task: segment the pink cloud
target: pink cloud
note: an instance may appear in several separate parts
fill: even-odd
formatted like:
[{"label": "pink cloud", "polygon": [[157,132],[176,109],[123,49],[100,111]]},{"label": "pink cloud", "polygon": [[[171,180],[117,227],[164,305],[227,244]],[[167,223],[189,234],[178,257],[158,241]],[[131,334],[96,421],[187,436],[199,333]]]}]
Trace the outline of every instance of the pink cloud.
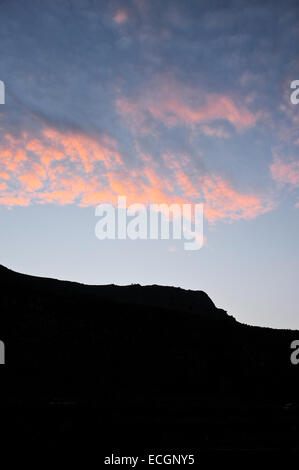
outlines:
[{"label": "pink cloud", "polygon": [[122,10],[118,10],[115,14],[113,18],[116,23],[119,24],[125,23],[128,19],[128,15],[126,11]]},{"label": "pink cloud", "polygon": [[225,138],[225,139],[230,137],[230,134],[226,131],[220,126],[215,126],[203,125],[201,128],[202,131],[205,135],[215,137],[213,136],[220,138]]},{"label": "pink cloud", "polygon": [[216,93],[210,93],[204,92],[198,88],[191,88],[172,79],[160,78],[151,83],[143,93],[135,96],[134,98],[120,97],[116,100],[116,106],[119,112],[126,120],[130,126],[144,133],[150,133],[153,129],[153,122],[149,122],[149,117],[163,124],[168,127],[173,127],[181,125],[187,126],[191,128],[200,124],[206,124],[202,128],[208,135],[225,136],[224,131],[216,131],[214,127],[207,124],[219,120],[226,120],[239,132],[254,126],[258,120],[263,116],[261,112],[252,112],[243,104],[228,96]]},{"label": "pink cloud", "polygon": [[[294,160],[282,161],[284,160],[275,154],[273,162],[270,167],[271,174],[273,179],[280,185],[287,185],[291,191],[298,189],[299,185],[299,160]],[[295,203],[295,208],[299,208],[299,202]]]},{"label": "pink cloud", "polygon": [[288,184],[292,186],[299,186],[299,161],[283,162],[279,157],[275,157],[274,161],[270,167],[271,172],[273,179],[282,184]]},{"label": "pink cloud", "polygon": [[252,219],[273,209],[274,208],[274,204],[271,199],[255,194],[244,194],[235,190],[227,181],[223,180],[216,175],[212,175],[204,180],[203,188],[204,198],[206,202],[209,221],[214,222],[220,219],[234,220],[241,219]]},{"label": "pink cloud", "polygon": [[37,175],[28,173],[27,174],[23,174],[19,176],[19,180],[23,183],[23,186],[26,192],[31,192],[35,191],[39,189],[43,186],[43,182],[42,182]]},{"label": "pink cloud", "polygon": [[0,150],[0,204],[7,206],[51,203],[60,204],[77,204],[81,206],[95,205],[104,202],[116,202],[117,195],[125,195],[129,204],[137,202],[144,203],[204,203],[205,217],[211,222],[222,220],[250,219],[266,212],[273,207],[268,199],[258,194],[243,194],[234,189],[230,183],[217,175],[202,174],[194,168],[188,155],[164,155],[161,161],[157,162],[148,154],[140,154],[138,170],[127,167],[115,141],[107,136],[102,136],[96,140],[79,133],[64,133],[48,128],[38,136],[31,136],[25,133],[19,139],[7,134],[1,141]]}]

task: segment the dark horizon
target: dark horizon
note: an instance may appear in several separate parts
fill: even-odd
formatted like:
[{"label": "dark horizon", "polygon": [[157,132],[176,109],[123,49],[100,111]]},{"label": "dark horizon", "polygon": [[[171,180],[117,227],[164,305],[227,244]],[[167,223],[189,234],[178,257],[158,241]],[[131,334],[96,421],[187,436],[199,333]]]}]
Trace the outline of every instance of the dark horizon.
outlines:
[{"label": "dark horizon", "polygon": [[[242,461],[246,458],[289,458],[298,448],[298,372],[291,360],[291,343],[298,338],[298,331],[275,330],[240,324],[223,310],[216,307],[205,293],[156,286],[144,287],[89,286],[19,274],[2,267],[0,271],[1,293],[0,298],[2,306],[0,320],[1,339],[6,347],[6,387],[1,390],[0,409],[11,409],[7,430],[18,429],[23,436],[22,445],[27,447],[32,440],[44,448],[50,447],[69,449],[80,441],[80,449],[102,458],[114,453],[139,455],[163,449],[167,453],[189,452],[195,455],[197,464],[219,458],[234,462],[237,457]],[[98,432],[104,435],[98,448]],[[64,426],[65,418],[69,424],[66,432]],[[44,433],[40,436],[38,431],[41,426]]]}]

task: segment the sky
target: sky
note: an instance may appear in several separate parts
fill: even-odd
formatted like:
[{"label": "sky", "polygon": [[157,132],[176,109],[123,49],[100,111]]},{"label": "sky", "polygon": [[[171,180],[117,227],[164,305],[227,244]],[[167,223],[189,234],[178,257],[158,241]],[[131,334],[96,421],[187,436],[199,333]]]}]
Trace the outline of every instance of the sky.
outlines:
[{"label": "sky", "polygon": [[[159,284],[206,291],[215,303],[242,322],[269,327],[299,329],[299,290],[297,286],[299,271],[299,106],[290,102],[291,82],[299,78],[299,6],[297,1],[105,0],[54,0],[32,1],[0,0],[0,80],[5,83],[5,104],[0,104],[0,263],[19,272],[95,284]],[[116,205],[118,196],[126,196],[128,204],[204,204],[204,244],[199,251],[185,251],[183,240],[99,240],[95,234],[97,205],[104,203]]]}]

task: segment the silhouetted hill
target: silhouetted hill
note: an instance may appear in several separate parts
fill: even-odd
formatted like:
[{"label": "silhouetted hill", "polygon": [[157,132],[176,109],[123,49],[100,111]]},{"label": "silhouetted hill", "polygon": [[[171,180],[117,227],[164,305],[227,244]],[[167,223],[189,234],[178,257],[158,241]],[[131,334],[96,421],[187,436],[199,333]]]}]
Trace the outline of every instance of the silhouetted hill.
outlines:
[{"label": "silhouetted hill", "polygon": [[146,286],[141,286],[137,284],[132,284],[128,286],[106,285],[100,285],[92,286],[73,282],[57,280],[26,275],[12,271],[0,265],[0,282],[8,286],[12,283],[15,285],[30,286],[30,289],[38,290],[48,293],[54,292],[72,293],[87,295],[92,295],[99,298],[104,298],[122,303],[159,308],[171,309],[200,315],[207,320],[216,320],[220,321],[229,320],[235,320],[222,309],[216,307],[212,301],[206,293],[202,291],[197,291],[187,290],[180,288],[156,285]]},{"label": "silhouetted hill", "polygon": [[[0,338],[6,346],[5,382],[0,391],[2,406],[19,407],[43,407],[49,428],[59,426],[58,435],[71,445],[78,439],[77,430],[83,426],[88,436],[88,442],[95,442],[94,428],[105,428],[105,436],[101,441],[106,449],[124,447],[133,441],[140,447],[166,446],[175,448],[196,446],[205,450],[244,448],[272,449],[279,447],[290,449],[298,448],[298,369],[290,363],[290,343],[299,337],[299,332],[246,326],[241,324],[223,310],[217,308],[205,292],[158,286],[91,286],[24,275],[0,266]],[[39,416],[31,412],[30,419],[18,420],[18,428],[32,436],[36,430],[31,423],[39,423]],[[62,414],[71,408],[73,414],[67,416],[71,423],[67,433],[59,425]]]}]

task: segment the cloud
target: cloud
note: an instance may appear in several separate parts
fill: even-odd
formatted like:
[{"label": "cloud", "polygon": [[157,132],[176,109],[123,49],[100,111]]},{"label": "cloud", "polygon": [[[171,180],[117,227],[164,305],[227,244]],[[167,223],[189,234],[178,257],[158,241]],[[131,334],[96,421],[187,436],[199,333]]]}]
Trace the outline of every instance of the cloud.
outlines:
[{"label": "cloud", "polygon": [[[299,184],[299,161],[294,159],[292,160],[285,160],[280,157],[275,155],[273,162],[270,166],[270,169],[272,177],[278,184],[280,186],[286,186],[290,192],[298,192]],[[295,207],[299,209],[299,201],[295,203]]]},{"label": "cloud", "polygon": [[[261,38],[260,31],[270,13],[269,24],[274,26],[272,13],[263,6],[246,7],[241,11],[195,2],[189,5],[179,1],[149,2],[142,0],[128,1],[125,6],[118,0],[102,5],[96,2],[53,0],[40,9],[30,0],[25,7],[12,0],[1,9],[3,27],[0,33],[1,44],[6,52],[1,63],[3,78],[7,86],[7,105],[0,109],[0,165],[1,203],[6,205],[42,203],[94,205],[104,200],[111,201],[118,194],[127,194],[132,202],[205,202],[207,216],[210,221],[252,218],[269,210],[271,203],[261,190],[269,183],[267,154],[269,142],[262,146],[254,144],[266,135],[263,118],[265,103],[276,108],[276,88],[269,85],[276,71],[284,71],[284,55],[273,50],[273,26]],[[255,183],[265,172],[268,181]],[[231,32],[237,21],[240,26],[239,31]],[[256,99],[251,99],[253,82]],[[289,23],[285,22],[285,31],[290,32]],[[288,46],[295,43],[292,38],[287,41]],[[83,29],[84,35],[77,35]]]},{"label": "cloud", "polygon": [[207,206],[208,218],[212,223],[220,219],[232,220],[245,219],[253,219],[274,209],[274,203],[270,198],[261,196],[253,193],[249,194],[240,193],[233,188],[227,181],[223,180],[214,174],[210,177],[205,177],[203,188],[204,198]]},{"label": "cloud", "polygon": [[289,185],[293,187],[299,187],[299,161],[295,161],[285,162],[281,159],[279,157],[275,157],[274,161],[270,167],[271,173],[274,180],[281,184],[285,184]]},{"label": "cloud", "polygon": [[95,205],[104,202],[116,202],[117,195],[126,195],[129,204],[137,202],[146,203],[197,203],[201,202],[205,204],[205,216],[211,222],[223,220],[251,219],[272,209],[271,203],[264,197],[252,194],[243,194],[234,189],[229,182],[214,174],[202,174],[193,167],[191,158],[186,155],[164,155],[162,161],[158,162],[149,155],[140,155],[139,168],[128,168],[118,149],[117,143],[108,136],[102,136],[98,141],[80,133],[63,133],[51,128],[45,128],[38,137],[26,133],[17,138],[7,134],[2,140],[0,150],[0,184],[1,191],[0,204],[7,206],[52,203],[64,205],[73,203],[83,206]]},{"label": "cloud", "polygon": [[[55,202],[63,204],[73,202],[83,194],[87,194],[95,189],[95,176],[100,170],[104,171],[102,177],[104,181],[106,172],[121,164],[121,157],[116,148],[116,144],[111,138],[104,136],[98,141],[80,133],[62,133],[54,129],[46,128],[37,136],[31,136],[25,132],[18,139],[7,133],[2,140],[0,147],[0,178],[7,182],[7,189],[5,196],[1,199],[0,203],[7,205],[13,205],[18,204],[18,199],[23,206],[25,200],[32,202]],[[102,187],[99,180],[96,187]]]},{"label": "cloud", "polygon": [[122,10],[118,10],[115,14],[113,18],[116,23],[119,24],[125,23],[128,19],[128,15],[126,11]]},{"label": "cloud", "polygon": [[205,135],[210,136],[214,136],[220,138],[229,138],[230,136],[230,135],[223,127],[219,126],[215,126],[203,125],[201,128],[201,130]]},{"label": "cloud", "polygon": [[116,101],[116,107],[119,112],[132,128],[140,131],[145,134],[150,133],[154,126],[153,120],[163,124],[165,127],[187,126],[191,128],[200,124],[205,124],[201,129],[208,135],[215,135],[219,137],[227,137],[228,135],[218,126],[218,130],[206,124],[221,120],[226,121],[232,125],[236,131],[240,132],[253,127],[262,116],[261,112],[252,112],[245,105],[238,103],[236,99],[220,93],[205,92],[201,89],[197,87],[191,87],[179,82],[172,77],[160,76],[147,85],[145,89],[138,94],[129,98],[121,95]]}]

